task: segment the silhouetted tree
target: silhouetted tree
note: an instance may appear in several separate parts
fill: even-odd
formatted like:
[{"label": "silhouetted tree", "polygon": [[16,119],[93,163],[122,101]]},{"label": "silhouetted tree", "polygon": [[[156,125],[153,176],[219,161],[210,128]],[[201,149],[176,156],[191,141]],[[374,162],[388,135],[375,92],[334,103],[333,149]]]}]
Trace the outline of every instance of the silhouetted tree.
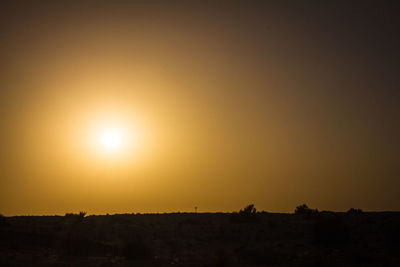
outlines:
[{"label": "silhouetted tree", "polygon": [[243,222],[256,221],[258,220],[257,211],[253,204],[249,204],[244,208],[239,211],[240,212],[235,212],[231,214],[231,220],[237,222]]},{"label": "silhouetted tree", "polygon": [[318,210],[316,209],[310,209],[306,204],[302,204],[302,205],[297,206],[295,210],[295,214],[314,214],[318,213]]},{"label": "silhouetted tree", "polygon": [[239,214],[243,214],[248,215],[257,213],[256,212],[256,207],[255,209],[254,204],[251,204],[247,206],[239,211]]},{"label": "silhouetted tree", "polygon": [[82,220],[86,215],[87,213],[82,211],[79,213],[79,216]]},{"label": "silhouetted tree", "polygon": [[72,213],[67,213],[66,212],[65,217],[70,218],[76,218],[77,221],[83,221],[85,216],[86,216],[87,213],[82,211],[78,214]]},{"label": "silhouetted tree", "polygon": [[346,212],[353,214],[360,214],[364,212],[360,209],[351,208]]}]

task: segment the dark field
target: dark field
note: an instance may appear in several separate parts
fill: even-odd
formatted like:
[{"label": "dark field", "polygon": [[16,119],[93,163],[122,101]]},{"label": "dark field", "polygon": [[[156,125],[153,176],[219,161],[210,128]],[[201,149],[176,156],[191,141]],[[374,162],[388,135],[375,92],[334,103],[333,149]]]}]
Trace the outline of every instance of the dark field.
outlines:
[{"label": "dark field", "polygon": [[400,213],[390,212],[369,213],[356,211],[346,213],[318,212],[295,214],[280,214],[263,212],[251,213],[183,213],[161,214],[129,214],[94,216],[71,214],[67,216],[35,216],[1,217],[0,228],[0,265],[5,266],[400,266]]}]

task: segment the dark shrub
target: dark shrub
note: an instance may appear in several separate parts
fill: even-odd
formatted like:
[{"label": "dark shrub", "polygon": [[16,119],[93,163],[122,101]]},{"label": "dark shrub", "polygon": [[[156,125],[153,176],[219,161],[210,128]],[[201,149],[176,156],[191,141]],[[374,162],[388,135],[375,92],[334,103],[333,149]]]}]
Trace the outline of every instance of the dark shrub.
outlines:
[{"label": "dark shrub", "polygon": [[81,211],[78,215],[80,220],[83,220],[86,215],[86,212]]},{"label": "dark shrub", "polygon": [[349,238],[349,231],[345,224],[344,224],[340,218],[336,217],[331,217],[327,218],[322,218],[315,223],[314,228],[315,239],[318,244],[329,247],[340,247],[344,245],[348,242]]},{"label": "dark shrub", "polygon": [[316,209],[310,209],[306,204],[302,204],[302,205],[296,207],[295,212],[295,214],[317,214],[318,212],[318,210]]},{"label": "dark shrub", "polygon": [[81,211],[79,214],[71,213],[67,213],[66,212],[65,217],[70,218],[72,218],[76,220],[77,221],[83,221],[86,215],[86,212]]},{"label": "dark shrub", "polygon": [[255,209],[254,204],[251,204],[247,206],[239,211],[239,214],[247,215],[251,215],[256,213],[256,207]]},{"label": "dark shrub", "polygon": [[351,214],[360,214],[364,212],[360,209],[350,208],[347,212]]},{"label": "dark shrub", "polygon": [[230,219],[234,222],[251,222],[258,221],[259,219],[256,209],[254,206],[254,204],[251,204],[249,205],[237,212],[232,213]]}]

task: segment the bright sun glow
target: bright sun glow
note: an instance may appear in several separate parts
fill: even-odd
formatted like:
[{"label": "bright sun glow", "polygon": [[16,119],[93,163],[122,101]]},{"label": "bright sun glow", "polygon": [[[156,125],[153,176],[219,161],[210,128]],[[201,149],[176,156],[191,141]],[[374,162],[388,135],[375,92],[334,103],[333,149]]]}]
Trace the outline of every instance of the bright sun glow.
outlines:
[{"label": "bright sun glow", "polygon": [[111,130],[105,130],[101,133],[100,138],[100,144],[106,149],[110,150],[114,150],[118,148],[122,145],[122,135],[120,131],[113,129]]},{"label": "bright sun glow", "polygon": [[107,116],[91,117],[89,122],[85,123],[86,133],[86,142],[88,146],[87,152],[89,153],[91,158],[104,160],[103,159],[122,162],[125,160],[131,159],[134,155],[137,155],[142,152],[143,136],[143,131],[139,130],[138,123],[134,120],[126,116],[120,115],[119,117],[115,115],[109,115]]}]

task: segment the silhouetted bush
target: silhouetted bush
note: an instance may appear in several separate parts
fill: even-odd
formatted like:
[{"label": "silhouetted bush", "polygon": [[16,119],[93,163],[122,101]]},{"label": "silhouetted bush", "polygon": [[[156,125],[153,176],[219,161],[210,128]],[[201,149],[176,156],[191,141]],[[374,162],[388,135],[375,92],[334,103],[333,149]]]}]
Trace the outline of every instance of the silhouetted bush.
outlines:
[{"label": "silhouetted bush", "polygon": [[66,212],[65,217],[69,218],[73,218],[77,220],[78,221],[83,221],[86,215],[86,212],[81,211],[79,214],[71,213],[67,213]]},{"label": "silhouetted bush", "polygon": [[351,214],[360,214],[364,212],[360,209],[350,208],[347,212]]},{"label": "silhouetted bush", "polygon": [[349,238],[349,231],[348,229],[341,219],[335,216],[335,217],[322,218],[315,223],[314,228],[315,239],[317,243],[324,246],[333,247],[339,247],[344,245],[348,242]]},{"label": "silhouetted bush", "polygon": [[317,209],[310,209],[306,204],[302,204],[302,205],[296,207],[295,212],[295,214],[317,214],[319,213]]},{"label": "silhouetted bush", "polygon": [[233,212],[230,217],[231,221],[238,222],[251,222],[258,221],[259,219],[256,209],[254,206],[254,204],[250,204],[245,207],[238,212]]},{"label": "silhouetted bush", "polygon": [[250,215],[255,214],[257,212],[255,206],[254,208],[254,204],[251,204],[247,206],[239,211],[239,214]]}]

